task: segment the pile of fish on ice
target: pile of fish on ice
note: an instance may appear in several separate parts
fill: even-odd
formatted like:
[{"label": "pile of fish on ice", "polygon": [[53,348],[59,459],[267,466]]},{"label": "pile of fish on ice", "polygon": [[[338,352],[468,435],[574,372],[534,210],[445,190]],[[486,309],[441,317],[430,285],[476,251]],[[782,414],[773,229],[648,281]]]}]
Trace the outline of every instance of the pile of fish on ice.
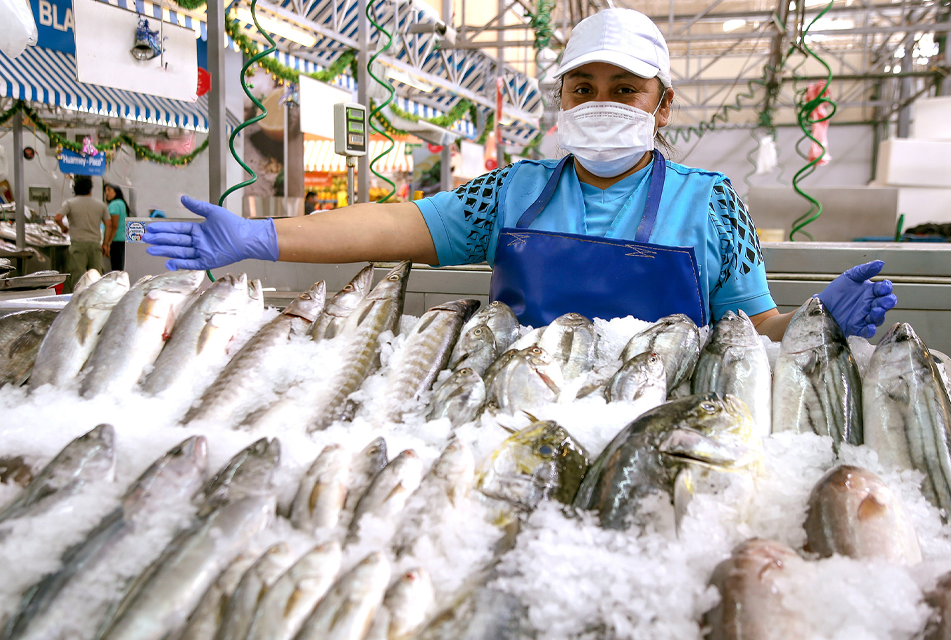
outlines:
[{"label": "pile of fish on ice", "polygon": [[679,315],[650,324],[629,318],[606,322],[568,313],[545,327],[525,331],[505,304],[461,300],[436,306],[418,319],[401,315],[410,264],[401,262],[374,287],[369,266],[329,300],[321,281],[280,312],[263,306],[260,283],[226,275],[199,296],[202,272],[171,272],[130,284],[126,273],[86,274],[63,311],[25,311],[0,318],[0,557],[0,639],[287,639],[768,638],[946,638],[951,631],[951,531],[943,519],[951,510],[950,400],[933,357],[908,324],[892,327],[876,347],[845,338],[818,298],[801,306],[779,346],[759,337],[746,315],[729,313],[708,330]]}]

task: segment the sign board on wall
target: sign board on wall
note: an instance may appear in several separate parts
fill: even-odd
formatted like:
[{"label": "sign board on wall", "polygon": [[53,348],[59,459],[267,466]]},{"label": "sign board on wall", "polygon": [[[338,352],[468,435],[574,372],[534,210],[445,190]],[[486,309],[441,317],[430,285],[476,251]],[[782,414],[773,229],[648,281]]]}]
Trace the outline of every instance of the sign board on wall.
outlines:
[{"label": "sign board on wall", "polygon": [[[140,14],[93,0],[74,0],[74,8],[77,78],[81,82],[127,90],[172,99],[193,102],[197,100],[197,53],[195,31],[176,25],[164,23],[164,55],[147,60],[138,60],[129,53],[135,41],[135,33]],[[158,30],[162,24],[154,19],[149,21],[150,30]]]},{"label": "sign board on wall", "polygon": [[71,54],[75,54],[73,5],[72,0],[30,0],[31,7],[38,31],[37,46],[55,50]]},{"label": "sign board on wall", "polygon": [[334,104],[345,102],[354,102],[354,97],[350,91],[340,89],[305,76],[301,74],[299,83],[300,93],[300,123],[302,132],[330,139],[334,138],[334,119],[333,110]]},{"label": "sign board on wall", "polygon": [[100,153],[95,156],[82,155],[64,148],[60,155],[59,164],[59,169],[64,174],[82,175],[91,176],[104,176],[106,160],[105,154]]}]

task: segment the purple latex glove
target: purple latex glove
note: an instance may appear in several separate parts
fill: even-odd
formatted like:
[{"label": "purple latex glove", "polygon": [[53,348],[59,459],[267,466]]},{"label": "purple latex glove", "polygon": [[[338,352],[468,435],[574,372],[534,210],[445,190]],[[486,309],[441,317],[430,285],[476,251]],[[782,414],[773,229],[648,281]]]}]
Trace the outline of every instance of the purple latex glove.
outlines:
[{"label": "purple latex glove", "polygon": [[279,252],[275,226],[272,219],[258,220],[248,220],[214,204],[183,196],[180,201],[190,211],[204,217],[205,222],[156,222],[150,224],[142,238],[143,242],[154,245],[147,248],[147,254],[171,258],[165,265],[170,270],[208,270],[228,265],[245,259],[278,260]]},{"label": "purple latex glove", "polygon": [[892,292],[892,281],[886,280],[873,283],[869,279],[879,273],[885,264],[882,260],[876,260],[849,269],[838,277],[816,296],[820,298],[847,336],[855,335],[868,339],[875,335],[877,327],[883,324],[886,312],[897,304],[897,298]]}]

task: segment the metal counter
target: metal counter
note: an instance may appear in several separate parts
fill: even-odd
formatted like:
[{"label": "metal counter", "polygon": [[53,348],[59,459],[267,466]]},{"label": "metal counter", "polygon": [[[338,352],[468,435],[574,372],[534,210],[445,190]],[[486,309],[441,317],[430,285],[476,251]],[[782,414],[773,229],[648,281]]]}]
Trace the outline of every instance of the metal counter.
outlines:
[{"label": "metal counter", "polygon": [[[812,295],[822,290],[833,278],[850,267],[875,259],[885,260],[883,276],[893,280],[900,305],[887,315],[888,324],[901,321],[910,323],[930,347],[951,354],[951,244],[923,243],[783,243],[763,243],[769,288],[781,312],[792,311]],[[405,313],[418,316],[434,304],[462,297],[475,297],[487,303],[491,270],[484,265],[435,269],[424,265],[416,265],[409,280]],[[362,265],[325,265],[245,261],[224,269],[214,270],[215,275],[243,271],[277,291],[267,296],[273,300],[288,299],[320,279],[326,280],[328,293],[341,289]],[[126,252],[127,269],[133,282],[140,276],[164,270],[164,260],[147,255],[143,243],[129,243]],[[377,280],[386,271],[382,265],[377,270]]]}]

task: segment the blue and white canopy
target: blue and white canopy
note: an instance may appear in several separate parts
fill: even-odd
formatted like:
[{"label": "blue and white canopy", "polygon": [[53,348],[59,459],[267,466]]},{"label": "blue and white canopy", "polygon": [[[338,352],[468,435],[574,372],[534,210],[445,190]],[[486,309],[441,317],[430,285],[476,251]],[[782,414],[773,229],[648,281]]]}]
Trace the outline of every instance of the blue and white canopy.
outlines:
[{"label": "blue and white canopy", "polygon": [[[45,104],[105,116],[121,118],[158,125],[204,131],[208,129],[208,107],[206,98],[202,97],[194,103],[168,99],[79,82],[76,79],[75,57],[67,53],[39,47],[30,47],[14,60],[0,52],[0,96]],[[238,122],[229,114],[229,129],[237,126]]]}]

